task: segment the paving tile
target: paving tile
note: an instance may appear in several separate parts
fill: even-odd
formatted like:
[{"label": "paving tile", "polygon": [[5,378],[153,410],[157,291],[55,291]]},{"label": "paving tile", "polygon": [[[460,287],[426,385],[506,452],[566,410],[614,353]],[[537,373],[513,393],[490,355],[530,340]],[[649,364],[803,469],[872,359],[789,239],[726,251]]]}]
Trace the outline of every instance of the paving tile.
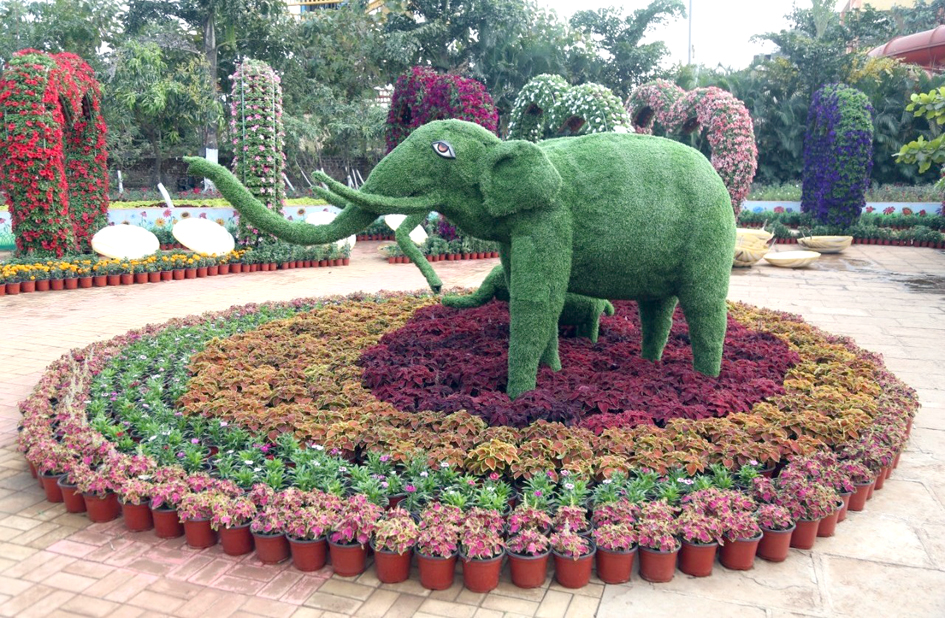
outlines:
[{"label": "paving tile", "polygon": [[222,560],[215,560],[201,569],[195,574],[187,579],[189,582],[202,585],[208,585],[229,570],[234,565],[231,562]]},{"label": "paving tile", "polygon": [[509,597],[503,597],[495,595],[490,595],[483,600],[481,607],[489,609],[501,610],[508,613],[514,613],[526,616],[533,616],[537,610],[539,605],[537,602]]},{"label": "paving tile", "polygon": [[332,595],[317,591],[311,595],[303,604],[308,607],[350,615],[353,615],[363,602],[359,600],[351,598]]},{"label": "paving tile", "polygon": [[209,589],[204,589],[193,598],[178,608],[175,614],[183,618],[205,618],[209,616],[216,618],[225,618],[236,612],[248,599],[246,595],[227,593],[219,590]]},{"label": "paving tile", "polygon": [[472,606],[429,598],[425,600],[418,611],[425,613],[446,618],[471,618],[475,612],[476,608]]},{"label": "paving tile", "polygon": [[374,588],[338,579],[332,578],[327,581],[319,588],[319,592],[361,600],[366,600],[374,592]]},{"label": "paving tile", "polygon": [[[136,596],[157,580],[156,576],[145,574],[133,574],[131,577],[116,587],[110,592],[104,595],[106,599],[122,603],[126,603],[132,598]],[[85,592],[90,593],[91,588]],[[105,580],[102,580],[98,583],[100,584]]]},{"label": "paving tile", "polygon": [[81,560],[77,560],[63,568],[63,572],[90,577],[96,579],[100,579],[115,571],[115,567]]},{"label": "paving tile", "polygon": [[42,616],[50,613],[73,597],[74,593],[61,590],[56,590],[50,587],[39,584],[30,588],[8,600],[0,606],[0,616],[18,617],[27,616]]},{"label": "paving tile", "polygon": [[[569,593],[553,590],[548,590],[535,613],[535,618],[563,618],[568,610],[569,604],[571,603],[573,595]],[[595,601],[594,605],[595,611],[598,604]]]},{"label": "paving tile", "polygon": [[146,590],[187,600],[192,599],[205,589],[205,587],[180,581],[173,580],[165,578],[160,578],[148,586]]},{"label": "paving tile", "polygon": [[377,589],[372,594],[357,611],[358,618],[381,618],[398,602],[401,595],[391,591]]},{"label": "paving tile", "polygon": [[581,596],[575,595],[571,600],[568,606],[566,613],[564,614],[565,618],[593,618],[597,615],[599,604],[599,599],[594,597],[586,596]]},{"label": "paving tile", "polygon": [[77,593],[82,592],[97,582],[97,579],[76,574],[60,572],[47,576],[43,581],[44,584],[55,588]]},{"label": "paving tile", "polygon": [[86,616],[101,617],[108,616],[117,610],[120,606],[120,604],[102,599],[92,597],[84,595],[76,595],[61,606],[61,609]]},{"label": "paving tile", "polygon": [[266,616],[272,618],[280,618],[291,615],[297,607],[289,604],[262,598],[255,597],[249,599],[241,606],[240,611],[260,616]]},{"label": "paving tile", "polygon": [[324,612],[320,610],[315,609],[306,607],[299,607],[291,616],[291,618],[321,618],[324,616]]},{"label": "paving tile", "polygon": [[505,614],[501,611],[482,608],[478,608],[472,618],[504,618]]},{"label": "paving tile", "polygon": [[288,571],[284,571],[264,585],[257,593],[258,596],[271,599],[281,599],[303,578],[303,574],[299,572]]}]

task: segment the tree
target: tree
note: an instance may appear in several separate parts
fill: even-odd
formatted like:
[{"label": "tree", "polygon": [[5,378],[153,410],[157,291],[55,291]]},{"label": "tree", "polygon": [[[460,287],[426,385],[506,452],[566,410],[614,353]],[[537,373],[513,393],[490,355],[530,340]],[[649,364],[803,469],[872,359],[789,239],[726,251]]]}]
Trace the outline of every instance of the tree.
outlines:
[{"label": "tree", "polygon": [[582,36],[583,47],[576,48],[570,58],[570,63],[572,83],[595,82],[605,85],[625,99],[636,86],[660,76],[659,64],[668,53],[665,43],[661,41],[643,44],[642,40],[650,29],[686,15],[685,6],[678,0],[654,0],[645,8],[637,10],[625,18],[620,9],[607,8],[596,11],[579,11],[572,16],[570,23],[572,28]]},{"label": "tree", "polygon": [[152,176],[153,182],[163,182],[162,165],[170,147],[180,144],[202,126],[208,116],[219,117],[221,111],[212,86],[206,81],[207,68],[200,56],[184,53],[168,53],[154,43],[141,43],[132,39],[124,43],[115,53],[114,73],[107,91],[107,103],[126,113],[116,119],[120,124],[112,129],[122,131],[134,131],[149,145],[154,161]]}]

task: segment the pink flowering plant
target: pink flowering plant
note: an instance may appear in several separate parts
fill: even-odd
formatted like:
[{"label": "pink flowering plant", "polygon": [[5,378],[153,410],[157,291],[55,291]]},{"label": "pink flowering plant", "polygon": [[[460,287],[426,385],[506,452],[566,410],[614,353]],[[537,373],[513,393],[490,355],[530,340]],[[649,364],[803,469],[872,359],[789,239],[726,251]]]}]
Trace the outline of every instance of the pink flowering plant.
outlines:
[{"label": "pink flowering plant", "polygon": [[236,528],[248,524],[255,516],[257,512],[256,506],[248,497],[233,497],[218,493],[216,500],[211,505],[211,511],[210,524],[212,529],[217,530],[224,528]]},{"label": "pink flowering plant", "polygon": [[134,505],[147,504],[150,500],[153,484],[149,481],[136,476],[132,478],[126,478],[117,489],[116,492],[124,503]]},{"label": "pink flowering plant", "polygon": [[297,540],[316,540],[324,537],[332,522],[332,515],[320,508],[313,506],[304,506],[296,509],[286,510],[285,521],[285,531],[288,536]]},{"label": "pink flowering plant", "polygon": [[39,472],[45,474],[66,473],[72,466],[73,458],[69,450],[55,440],[48,438],[41,438],[30,447],[27,453],[27,459],[34,464]]},{"label": "pink flowering plant", "polygon": [[637,521],[640,515],[640,506],[625,499],[620,499],[616,501],[601,505],[594,508],[591,519],[592,523],[596,526],[608,524],[632,524]]},{"label": "pink flowering plant", "polygon": [[550,540],[548,536],[534,529],[528,528],[524,528],[518,533],[510,537],[505,544],[506,548],[510,553],[521,556],[539,556],[548,552],[550,548]]},{"label": "pink flowering plant", "polygon": [[161,482],[160,477],[156,475],[156,480],[151,493],[151,500],[150,507],[153,509],[163,508],[170,509],[176,509],[185,495],[190,491],[185,481],[181,478],[171,479]]},{"label": "pink flowering plant", "polygon": [[419,530],[416,547],[417,551],[421,554],[428,557],[447,558],[453,556],[458,550],[460,527],[444,523],[439,523],[423,527]]},{"label": "pink flowering plant", "polygon": [[753,539],[759,536],[762,532],[758,523],[757,517],[753,512],[745,511],[733,511],[720,516],[720,522],[722,526],[724,536],[726,541],[733,540],[742,540]]},{"label": "pink flowering plant", "polygon": [[501,534],[502,526],[501,515],[496,520],[489,517],[485,517],[481,516],[472,516],[467,518],[460,530],[460,548],[465,558],[485,560],[494,558],[501,555],[504,550]]},{"label": "pink flowering plant", "polygon": [[196,493],[188,493],[183,496],[177,508],[178,514],[182,521],[192,521],[209,520],[212,515],[212,505],[219,495],[211,492],[200,492]]},{"label": "pink flowering plant", "polygon": [[269,505],[257,511],[257,512],[250,524],[250,528],[253,533],[264,535],[279,535],[285,532],[286,519],[284,510],[278,505]]},{"label": "pink flowering plant", "polygon": [[763,504],[757,510],[755,516],[759,526],[764,529],[775,531],[781,531],[788,530],[794,527],[795,522],[790,511],[786,508],[782,506],[774,504]]},{"label": "pink flowering plant", "polygon": [[625,552],[630,551],[636,547],[637,539],[637,535],[631,524],[625,523],[605,523],[595,528],[592,535],[598,548],[613,552]]},{"label": "pink flowering plant", "polygon": [[576,559],[586,556],[592,552],[593,547],[591,541],[585,537],[579,535],[566,527],[552,534],[550,540],[552,548],[556,553],[569,558]]},{"label": "pink flowering plant", "polygon": [[680,536],[684,541],[695,544],[723,543],[723,529],[718,517],[701,513],[690,507],[685,507],[676,522]]},{"label": "pink flowering plant", "polygon": [[333,544],[355,544],[366,545],[370,540],[375,528],[383,513],[383,508],[369,501],[364,494],[355,494],[347,498],[342,504],[341,510],[331,523],[331,530],[330,539]]},{"label": "pink flowering plant", "polygon": [[680,549],[680,543],[676,535],[679,531],[675,515],[677,510],[664,500],[658,500],[647,503],[641,508],[640,517],[636,527],[639,546],[656,551],[665,552],[672,552]]},{"label": "pink flowering plant", "polygon": [[552,519],[545,510],[536,508],[523,503],[514,508],[508,517],[507,522],[509,534],[513,535],[525,529],[536,530],[540,532],[547,532],[550,528],[552,524]]},{"label": "pink flowering plant", "polygon": [[114,491],[116,488],[115,482],[107,466],[101,466],[95,469],[85,465],[78,464],[73,467],[71,472],[71,476],[76,485],[79,492],[101,496]]},{"label": "pink flowering plant", "polygon": [[438,502],[432,502],[425,507],[420,515],[420,527],[423,528],[430,526],[446,525],[455,527],[459,527],[464,520],[462,510],[458,507]]},{"label": "pink flowering plant", "polygon": [[408,552],[416,545],[419,534],[419,528],[408,512],[398,507],[389,511],[386,518],[377,523],[374,534],[374,546],[376,551],[384,551],[402,555]]},{"label": "pink flowering plant", "polygon": [[589,527],[586,511],[583,506],[561,506],[556,512],[553,521],[553,528],[559,531],[567,529],[576,532],[581,532],[586,531]]}]

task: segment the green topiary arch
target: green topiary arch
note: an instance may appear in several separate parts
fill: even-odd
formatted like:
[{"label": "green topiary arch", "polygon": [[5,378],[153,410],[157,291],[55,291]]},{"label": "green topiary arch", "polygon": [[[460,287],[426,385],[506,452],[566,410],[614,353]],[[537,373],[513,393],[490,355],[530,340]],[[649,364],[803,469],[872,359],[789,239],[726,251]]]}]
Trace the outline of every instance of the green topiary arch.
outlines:
[{"label": "green topiary arch", "polygon": [[100,89],[91,67],[76,55],[67,53],[53,55],[28,48],[16,53],[6,66],[0,81],[0,109],[3,115],[3,130],[0,134],[0,187],[7,196],[17,248],[22,253],[58,257],[71,252],[89,252],[92,234],[106,225],[108,198],[106,127],[100,109]]},{"label": "green topiary arch", "polygon": [[655,80],[637,88],[627,100],[626,107],[636,131],[640,133],[650,133],[656,121],[670,137],[679,137],[697,131],[704,131],[711,149],[711,162],[729,190],[735,215],[739,214],[741,205],[747,196],[757,168],[757,151],[751,118],[743,103],[728,92],[716,87],[700,88],[688,92],[665,80]]},{"label": "green topiary arch", "polygon": [[605,86],[593,83],[571,87],[561,76],[546,74],[535,77],[524,86],[516,100],[510,115],[509,139],[522,139],[535,142],[552,137],[616,131],[630,131],[630,119],[617,97]]}]

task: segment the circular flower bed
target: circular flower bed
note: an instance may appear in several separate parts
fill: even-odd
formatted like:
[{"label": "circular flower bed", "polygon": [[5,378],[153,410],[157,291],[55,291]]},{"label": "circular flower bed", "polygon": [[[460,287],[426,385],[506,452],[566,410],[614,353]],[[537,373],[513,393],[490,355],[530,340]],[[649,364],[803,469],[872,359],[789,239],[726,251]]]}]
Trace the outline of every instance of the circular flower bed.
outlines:
[{"label": "circular flower bed", "polygon": [[[524,427],[492,426],[468,411],[403,411],[374,395],[366,385],[385,362],[398,363],[402,385],[425,397],[446,387],[435,375],[451,369],[450,354],[464,347],[491,363],[498,357],[506,315],[498,304],[463,313],[440,308],[433,296],[402,294],[251,305],[151,326],[74,351],[52,365],[23,407],[19,447],[41,473],[85,494],[86,503],[118,495],[126,508],[149,504],[156,516],[170,511],[186,523],[197,522],[228,533],[251,523],[254,534],[317,541],[328,533],[332,548],[376,542],[380,551],[413,546],[427,556],[447,558],[460,548],[469,560],[548,551],[574,558],[589,555],[592,521],[598,550],[640,548],[668,552],[684,543],[726,542],[837,515],[840,502],[858,486],[880,485],[902,449],[917,405],[915,393],[886,371],[878,358],[791,316],[733,303],[728,358],[720,380],[679,373],[683,386],[644,386],[638,361],[622,358],[642,389],[661,390],[639,398],[641,411],[582,395],[583,419],[574,425],[537,420]],[[604,321],[598,345],[577,339],[565,341],[564,365],[597,364],[603,380],[623,355],[634,355],[632,305],[619,303],[616,315]],[[680,360],[684,329],[676,323],[663,367],[669,373]],[[402,509],[375,535],[382,508],[401,501]],[[705,399],[694,419],[684,394]],[[559,379],[576,392],[564,376],[543,375],[540,391]],[[751,396],[743,382],[754,379],[765,394]],[[655,417],[652,412],[678,403],[679,413]],[[501,376],[492,376],[480,389],[501,385]],[[780,473],[773,482],[758,475],[766,469]],[[409,511],[419,519],[419,527],[407,525]]]}]

